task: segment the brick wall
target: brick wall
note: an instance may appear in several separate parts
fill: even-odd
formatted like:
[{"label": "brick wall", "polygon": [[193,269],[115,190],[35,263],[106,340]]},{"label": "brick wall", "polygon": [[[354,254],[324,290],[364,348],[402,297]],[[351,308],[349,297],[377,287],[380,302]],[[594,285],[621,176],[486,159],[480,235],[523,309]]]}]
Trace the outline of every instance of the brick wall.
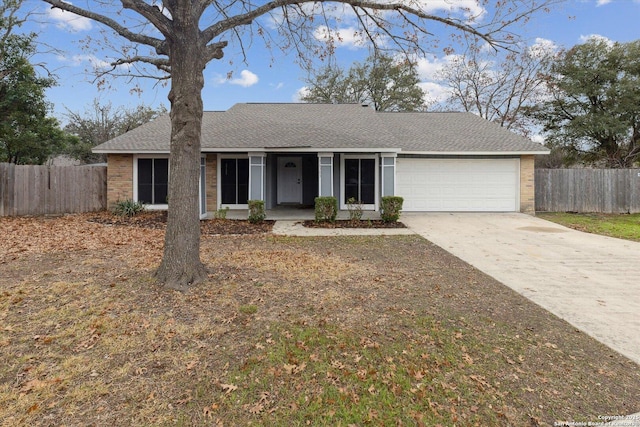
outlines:
[{"label": "brick wall", "polygon": [[207,212],[215,212],[217,209],[217,154],[206,154],[206,194]]},{"label": "brick wall", "polygon": [[522,155],[520,161],[520,211],[524,213],[535,214],[535,186],[534,155]]},{"label": "brick wall", "polygon": [[108,154],[107,159],[107,208],[112,209],[115,203],[120,200],[133,199],[133,155],[129,154]]}]

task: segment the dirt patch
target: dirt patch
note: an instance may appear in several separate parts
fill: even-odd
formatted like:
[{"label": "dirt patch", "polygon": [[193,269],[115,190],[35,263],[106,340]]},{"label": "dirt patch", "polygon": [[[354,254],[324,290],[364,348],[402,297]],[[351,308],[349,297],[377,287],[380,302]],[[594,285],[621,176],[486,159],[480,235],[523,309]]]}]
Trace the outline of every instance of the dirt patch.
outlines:
[{"label": "dirt patch", "polygon": [[162,255],[163,228],[95,222],[95,215],[74,215],[57,218],[0,218],[0,348],[0,422],[1,426],[220,425],[377,425],[550,426],[560,421],[599,422],[599,417],[636,413],[640,407],[640,367],[419,236],[278,237],[267,234],[202,235],[201,258],[209,268],[209,280],[181,294],[158,287],[152,277]]}]

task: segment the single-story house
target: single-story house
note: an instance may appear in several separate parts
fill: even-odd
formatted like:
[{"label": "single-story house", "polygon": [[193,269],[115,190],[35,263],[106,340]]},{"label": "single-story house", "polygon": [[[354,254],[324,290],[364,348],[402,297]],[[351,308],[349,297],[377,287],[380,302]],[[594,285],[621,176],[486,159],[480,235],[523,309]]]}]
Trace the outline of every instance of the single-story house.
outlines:
[{"label": "single-story house", "polygon": [[[450,112],[376,112],[371,108],[354,104],[263,104],[241,103],[225,111],[205,112],[203,118],[200,196],[202,216],[221,208],[246,209],[248,200],[263,199],[267,210],[283,205],[313,205],[316,196],[336,196],[343,210],[351,197],[362,202],[364,209],[379,210],[381,196],[398,195],[404,198],[403,211],[451,211],[534,212],[534,155],[549,153],[545,147],[470,113]],[[170,115],[165,115],[98,146],[92,151],[108,155],[108,202],[110,206],[118,200],[133,199],[158,209],[167,208],[167,185],[170,172]]]}]

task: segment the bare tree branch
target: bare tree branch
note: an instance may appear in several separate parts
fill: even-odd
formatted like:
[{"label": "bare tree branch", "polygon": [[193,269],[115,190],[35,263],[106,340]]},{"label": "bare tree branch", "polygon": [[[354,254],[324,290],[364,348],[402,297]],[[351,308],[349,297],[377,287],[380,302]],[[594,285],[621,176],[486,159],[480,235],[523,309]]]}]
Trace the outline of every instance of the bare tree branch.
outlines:
[{"label": "bare tree branch", "polygon": [[168,54],[164,48],[165,43],[163,40],[137,33],[131,31],[116,21],[108,17],[73,5],[73,4],[60,0],[41,0],[50,4],[54,7],[66,11],[82,16],[103,24],[109,27],[123,37],[133,42],[147,45],[155,48],[158,54]]},{"label": "bare tree branch", "polygon": [[134,11],[146,18],[166,37],[170,36],[171,32],[171,22],[162,12],[159,8],[148,4],[140,0],[121,0],[123,7]]}]

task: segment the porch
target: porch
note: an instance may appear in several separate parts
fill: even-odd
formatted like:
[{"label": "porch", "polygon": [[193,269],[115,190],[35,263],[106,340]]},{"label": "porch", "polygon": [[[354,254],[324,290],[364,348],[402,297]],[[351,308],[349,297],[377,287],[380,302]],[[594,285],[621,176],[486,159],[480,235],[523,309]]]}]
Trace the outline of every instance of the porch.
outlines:
[{"label": "porch", "polygon": [[[217,161],[202,164],[209,168],[215,168],[215,174],[205,181],[215,183],[216,191],[207,193],[207,183],[201,179],[201,193],[216,197],[215,206],[209,205],[209,209],[229,208],[229,218],[245,217],[248,200],[264,200],[268,217],[279,218],[314,219],[313,209],[299,209],[299,207],[312,207],[317,196],[333,196],[338,199],[339,219],[348,219],[347,202],[351,198],[359,200],[364,210],[372,214],[365,219],[379,219],[379,203],[382,196],[395,194],[395,167],[396,153],[378,150],[362,153],[350,153],[291,151],[232,153],[220,153],[216,155]],[[201,207],[207,206],[206,200],[202,200]],[[207,175],[204,168],[200,176]]]}]

